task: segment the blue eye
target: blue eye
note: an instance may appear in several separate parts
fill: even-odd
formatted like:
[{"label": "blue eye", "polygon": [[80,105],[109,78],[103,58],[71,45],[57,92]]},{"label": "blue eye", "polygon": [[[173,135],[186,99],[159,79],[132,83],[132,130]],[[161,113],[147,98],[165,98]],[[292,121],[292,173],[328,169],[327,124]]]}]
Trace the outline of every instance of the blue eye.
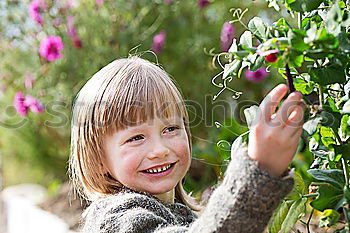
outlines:
[{"label": "blue eye", "polygon": [[141,135],[137,135],[131,138],[126,141],[128,143],[129,142],[141,140],[143,139],[143,136]]},{"label": "blue eye", "polygon": [[180,128],[177,126],[171,126],[166,129],[169,130],[171,132],[172,132],[176,130]]}]

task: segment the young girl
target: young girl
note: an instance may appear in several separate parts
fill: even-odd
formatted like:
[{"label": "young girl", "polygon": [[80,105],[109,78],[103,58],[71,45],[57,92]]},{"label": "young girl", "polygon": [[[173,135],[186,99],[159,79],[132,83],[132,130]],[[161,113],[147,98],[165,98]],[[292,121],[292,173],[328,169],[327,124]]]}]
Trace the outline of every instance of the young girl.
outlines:
[{"label": "young girl", "polygon": [[273,212],[281,201],[291,190],[294,184],[293,173],[287,168],[295,153],[302,129],[303,107],[300,93],[296,92],[289,95],[274,115],[277,106],[287,91],[287,86],[282,84],[273,89],[259,106],[259,118],[250,132],[248,146],[237,140],[232,146],[231,161],[227,168],[223,182],[213,192],[205,208],[198,205],[183,189],[182,182],[191,162],[191,136],[188,115],[180,93],[165,71],[156,65],[137,57],[114,60],[94,75],[79,92],[76,98],[73,110],[70,167],[70,173],[74,184],[81,195],[92,202],[83,215],[85,222],[81,231],[92,233],[115,233],[225,232],[254,233],[263,232]]}]

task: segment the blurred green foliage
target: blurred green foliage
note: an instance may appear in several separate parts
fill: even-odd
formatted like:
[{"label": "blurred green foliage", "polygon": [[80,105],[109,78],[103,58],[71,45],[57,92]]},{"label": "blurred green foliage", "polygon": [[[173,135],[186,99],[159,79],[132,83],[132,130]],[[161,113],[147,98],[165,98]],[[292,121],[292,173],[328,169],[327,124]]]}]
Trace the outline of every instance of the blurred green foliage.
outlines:
[{"label": "blurred green foliage", "polygon": [[[223,173],[229,157],[228,148],[217,146],[217,142],[224,139],[229,143],[247,129],[241,125],[243,119],[240,109],[256,103],[277,83],[284,80],[275,78],[275,72],[263,83],[253,83],[243,78],[235,80],[231,83],[233,89],[244,92],[239,101],[231,99],[231,92],[223,93],[215,102],[212,97],[220,90],[211,84],[211,78],[222,70],[212,65],[212,57],[205,52],[213,48],[215,52],[220,52],[220,32],[223,24],[231,19],[229,9],[233,7],[249,8],[246,18],[258,15],[268,22],[275,20],[273,9],[267,8],[266,2],[256,1],[236,1],[216,0],[204,9],[199,8],[196,1],[177,1],[167,4],[160,0],[115,0],[105,1],[103,5],[97,7],[94,1],[75,1],[72,8],[66,8],[67,1],[46,0],[48,10],[43,12],[44,22],[42,27],[28,16],[28,1],[5,0],[0,2],[0,87],[7,89],[0,91],[0,150],[4,160],[5,185],[26,182],[37,182],[48,186],[53,183],[66,181],[67,160],[69,155],[70,125],[70,115],[73,98],[87,80],[102,67],[117,58],[126,57],[130,53],[149,50],[154,36],[162,30],[167,32],[164,49],[158,56],[159,62],[176,81],[188,103],[193,135],[193,152],[194,162],[207,168],[201,176],[188,176],[186,189],[198,191],[213,184]],[[46,111],[37,115],[30,113],[25,117],[19,116],[12,105],[14,94],[20,90],[26,95],[33,95],[45,105]],[[63,58],[51,63],[46,62],[39,54],[40,41],[48,35],[60,36],[64,44]],[[74,16],[77,33],[82,42],[82,48],[78,49],[74,47],[71,39],[67,34],[66,22],[68,16]],[[28,73],[34,75],[34,87],[26,90],[24,80]],[[155,55],[146,52],[142,57],[156,63]],[[235,26],[235,35],[240,35],[243,30],[240,26]],[[218,128],[214,125],[217,120],[224,126]],[[56,19],[62,21],[57,25],[53,24]]]}]

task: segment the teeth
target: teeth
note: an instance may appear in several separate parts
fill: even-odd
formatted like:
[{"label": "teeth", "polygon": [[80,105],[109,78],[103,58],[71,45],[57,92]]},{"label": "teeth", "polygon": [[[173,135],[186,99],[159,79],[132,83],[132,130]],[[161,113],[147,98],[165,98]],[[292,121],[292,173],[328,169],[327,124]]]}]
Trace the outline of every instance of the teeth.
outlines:
[{"label": "teeth", "polygon": [[166,170],[170,168],[172,166],[170,164],[161,168],[155,169],[150,169],[146,170],[146,172],[151,173],[158,173]]}]

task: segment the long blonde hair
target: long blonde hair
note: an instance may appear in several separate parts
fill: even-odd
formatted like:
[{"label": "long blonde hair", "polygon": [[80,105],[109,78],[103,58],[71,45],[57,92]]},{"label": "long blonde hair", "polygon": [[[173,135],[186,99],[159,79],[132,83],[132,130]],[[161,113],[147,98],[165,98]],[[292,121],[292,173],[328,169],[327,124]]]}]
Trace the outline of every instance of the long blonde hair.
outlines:
[{"label": "long blonde hair", "polygon": [[[123,185],[110,175],[104,173],[103,136],[111,134],[128,126],[137,124],[154,118],[156,114],[162,114],[157,117],[169,117],[175,114],[182,115],[187,135],[190,151],[192,151],[191,135],[189,125],[188,114],[181,94],[174,83],[165,71],[156,65],[136,56],[114,60],[95,74],[83,87],[79,92],[74,102],[71,126],[71,153],[69,163],[69,173],[75,190],[84,198],[91,201],[102,196],[118,192]],[[199,211],[203,208],[184,190],[181,179],[175,189],[175,196],[177,200],[188,206],[195,211]]]}]

